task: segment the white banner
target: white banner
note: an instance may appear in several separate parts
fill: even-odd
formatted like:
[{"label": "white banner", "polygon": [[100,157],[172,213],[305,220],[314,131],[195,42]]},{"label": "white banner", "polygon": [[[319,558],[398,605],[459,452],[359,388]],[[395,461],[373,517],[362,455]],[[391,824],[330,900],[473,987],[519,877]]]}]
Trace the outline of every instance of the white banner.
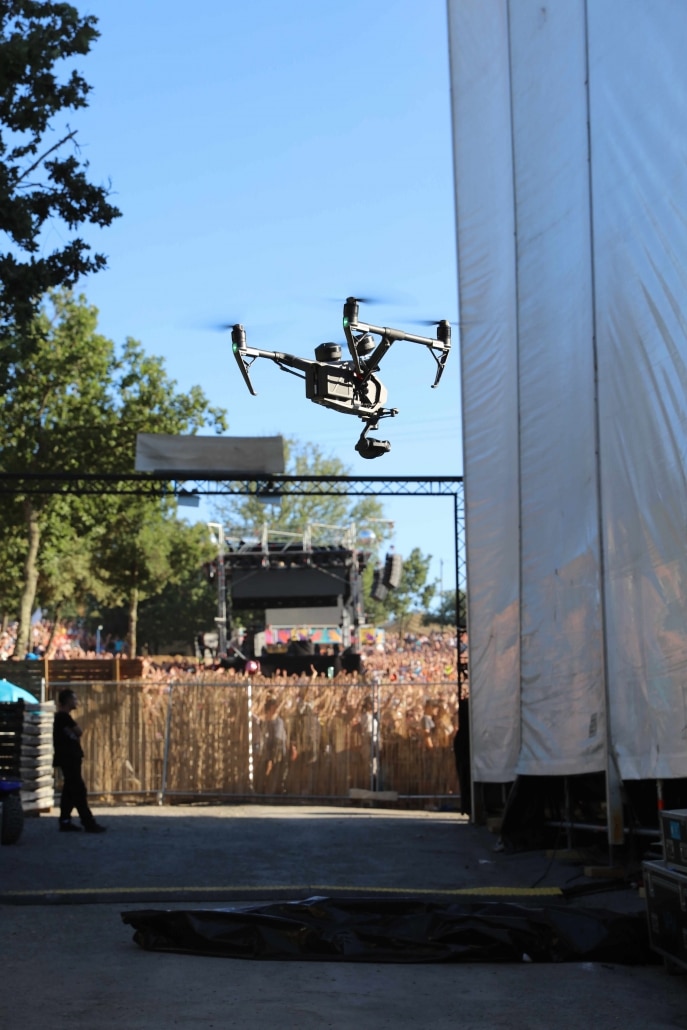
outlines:
[{"label": "white banner", "polygon": [[191,435],[185,436],[141,433],[137,435],[135,471],[166,472],[177,475],[187,474],[191,478],[205,473],[272,474],[283,473],[285,468],[283,442],[282,436],[260,437],[212,437]]}]

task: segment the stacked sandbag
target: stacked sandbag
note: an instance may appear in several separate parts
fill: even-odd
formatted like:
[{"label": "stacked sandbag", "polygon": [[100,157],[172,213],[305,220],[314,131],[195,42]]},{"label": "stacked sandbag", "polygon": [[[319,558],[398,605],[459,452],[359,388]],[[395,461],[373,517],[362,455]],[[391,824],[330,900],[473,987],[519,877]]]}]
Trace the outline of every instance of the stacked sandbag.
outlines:
[{"label": "stacked sandbag", "polygon": [[54,801],[54,772],[52,764],[53,750],[52,731],[56,705],[51,701],[42,703],[25,704],[22,731],[20,767],[20,777],[22,784],[20,794],[24,811],[49,811]]}]

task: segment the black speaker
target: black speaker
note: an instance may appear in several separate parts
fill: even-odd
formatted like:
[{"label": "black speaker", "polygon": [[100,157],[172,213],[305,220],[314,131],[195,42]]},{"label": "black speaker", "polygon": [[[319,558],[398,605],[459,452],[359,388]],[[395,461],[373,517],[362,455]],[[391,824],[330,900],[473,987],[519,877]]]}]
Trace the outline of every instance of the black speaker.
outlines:
[{"label": "black speaker", "polygon": [[399,587],[401,580],[403,564],[402,557],[398,554],[392,553],[386,555],[384,570],[383,581],[384,585],[389,589],[395,589]]},{"label": "black speaker", "polygon": [[374,570],[371,592],[372,599],[382,602],[386,599],[388,592],[387,588],[383,581],[383,571],[380,567]]}]

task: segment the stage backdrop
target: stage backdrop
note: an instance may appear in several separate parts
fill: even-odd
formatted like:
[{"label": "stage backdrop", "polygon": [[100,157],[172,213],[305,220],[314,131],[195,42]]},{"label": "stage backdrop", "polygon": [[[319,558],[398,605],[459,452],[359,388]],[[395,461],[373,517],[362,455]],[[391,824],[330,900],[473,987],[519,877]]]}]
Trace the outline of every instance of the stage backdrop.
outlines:
[{"label": "stage backdrop", "polygon": [[459,264],[473,772],[476,782],[508,781],[516,775],[576,774],[607,769],[623,779],[687,777],[687,486],[685,476],[687,425],[687,6],[684,0],[485,0],[448,0]]}]

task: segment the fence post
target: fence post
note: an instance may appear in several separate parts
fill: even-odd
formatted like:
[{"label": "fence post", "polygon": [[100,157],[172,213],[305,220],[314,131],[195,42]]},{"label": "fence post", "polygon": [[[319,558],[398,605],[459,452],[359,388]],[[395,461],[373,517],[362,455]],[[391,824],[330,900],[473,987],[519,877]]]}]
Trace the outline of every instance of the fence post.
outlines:
[{"label": "fence post", "polygon": [[247,685],[247,714],[248,724],[247,729],[248,751],[248,773],[249,789],[251,793],[254,793],[254,763],[253,740],[253,720],[252,697],[252,680],[250,678]]},{"label": "fence post", "polygon": [[380,714],[379,702],[380,698],[380,686],[378,682],[374,682],[372,688],[372,732],[370,762],[370,789],[376,792],[379,788],[379,763],[380,749],[379,745],[380,733],[380,728],[379,724]]},{"label": "fence post", "polygon": [[172,714],[174,683],[170,681],[169,688],[168,701],[163,758],[160,789],[157,796],[157,802],[159,806],[163,805],[167,782],[167,776]]}]

